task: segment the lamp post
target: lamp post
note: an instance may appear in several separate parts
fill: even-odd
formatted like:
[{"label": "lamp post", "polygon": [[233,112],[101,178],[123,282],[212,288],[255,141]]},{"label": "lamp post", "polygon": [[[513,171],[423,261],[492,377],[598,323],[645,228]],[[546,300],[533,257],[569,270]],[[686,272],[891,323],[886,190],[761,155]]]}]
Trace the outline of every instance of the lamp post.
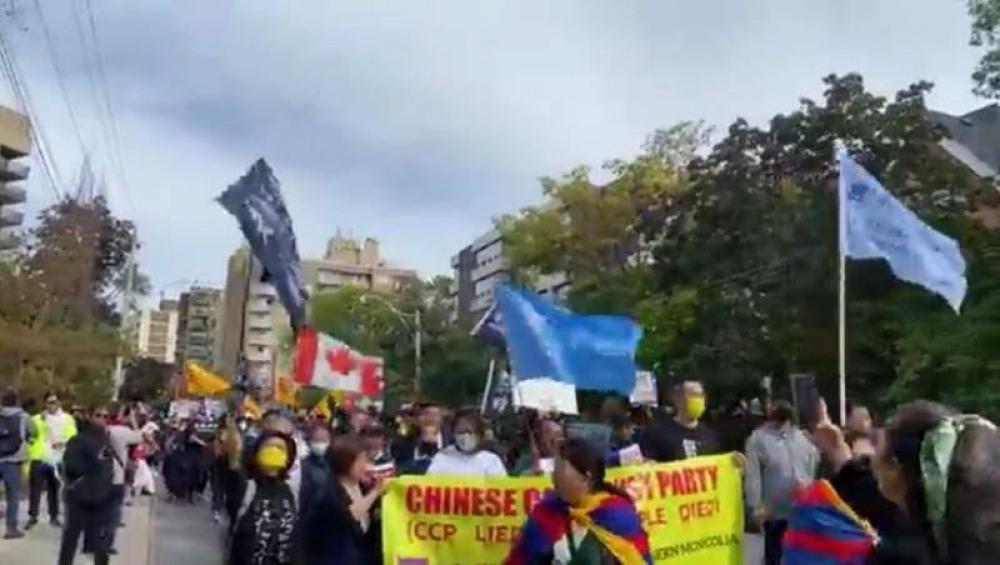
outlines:
[{"label": "lamp post", "polygon": [[[412,314],[404,313],[391,303],[380,296],[375,294],[363,294],[360,299],[361,304],[367,303],[370,299],[381,304],[399,318],[405,326],[413,331],[413,339],[415,351],[414,388],[415,394],[419,397],[421,390],[421,384],[422,372],[421,368],[422,356],[422,342],[421,311],[417,307]],[[413,325],[411,326],[409,321],[412,317]]]}]

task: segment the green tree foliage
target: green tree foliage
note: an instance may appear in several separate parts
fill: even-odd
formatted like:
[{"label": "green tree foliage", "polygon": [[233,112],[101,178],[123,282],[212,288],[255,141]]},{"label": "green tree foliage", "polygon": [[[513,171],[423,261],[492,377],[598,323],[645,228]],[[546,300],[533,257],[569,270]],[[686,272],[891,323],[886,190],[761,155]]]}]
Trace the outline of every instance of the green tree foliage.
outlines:
[{"label": "green tree foliage", "polygon": [[368,355],[382,356],[385,361],[386,400],[389,406],[413,399],[415,366],[414,331],[414,314],[419,308],[422,320],[422,395],[447,405],[457,406],[477,401],[484,385],[488,361],[483,350],[474,343],[467,331],[453,324],[449,290],[451,279],[439,277],[428,283],[417,282],[397,294],[378,294],[362,289],[344,288],[312,297],[310,309],[312,324],[320,331],[342,340],[352,347]]},{"label": "green tree foliage", "polygon": [[125,268],[128,251],[132,248],[135,229],[131,223],[114,217],[101,197],[87,200],[67,198],[44,210],[12,262],[0,271],[0,367],[0,380],[22,388],[26,395],[41,395],[45,389],[53,388],[67,391],[89,401],[108,399],[111,391],[110,373],[121,346],[117,331],[118,317],[113,304],[114,282]]},{"label": "green tree foliage", "polygon": [[975,46],[982,47],[984,52],[972,76],[974,83],[974,92],[984,97],[995,98],[1000,97],[1000,32],[1000,0],[967,0],[968,11],[972,19],[970,43]]},{"label": "green tree foliage", "polygon": [[[992,190],[938,147],[944,132],[927,122],[924,97],[932,85],[919,82],[887,99],[866,91],[861,76],[827,76],[822,100],[803,99],[795,111],[776,116],[763,128],[738,119],[708,152],[696,150],[701,137],[687,137],[683,159],[658,159],[649,151],[632,162],[617,162],[611,190],[631,180],[627,194],[654,195],[651,199],[637,198],[631,219],[618,199],[608,199],[577,170],[560,183],[547,183],[545,192],[552,204],[500,222],[512,245],[512,267],[518,272],[567,272],[572,278],[570,306],[579,311],[629,314],[641,322],[646,332],[638,354],[641,363],[663,375],[689,375],[705,379],[716,394],[727,396],[753,391],[765,375],[781,385],[795,372],[815,372],[830,399],[835,398],[837,367],[837,287],[835,139],[844,140],[853,156],[924,220],[959,240],[969,265],[970,290],[960,318],[940,298],[895,279],[882,261],[848,262],[848,345],[849,391],[852,396],[889,402],[922,396],[942,398],[976,410],[996,411],[997,401],[981,391],[1000,385],[1000,371],[989,346],[997,337],[998,236],[981,225],[974,213],[991,203]],[[591,207],[611,206],[613,214],[590,211],[579,217],[611,219],[615,228],[602,227],[598,237],[568,211],[580,200]],[[624,176],[620,172],[637,169],[654,174]],[[676,132],[658,139],[677,140]]]}]

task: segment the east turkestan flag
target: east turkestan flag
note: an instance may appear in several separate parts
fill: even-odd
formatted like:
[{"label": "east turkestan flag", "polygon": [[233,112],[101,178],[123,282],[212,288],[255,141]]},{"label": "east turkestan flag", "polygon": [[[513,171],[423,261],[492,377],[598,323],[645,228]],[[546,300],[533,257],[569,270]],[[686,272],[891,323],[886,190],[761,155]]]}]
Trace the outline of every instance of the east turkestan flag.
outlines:
[{"label": "east turkestan flag", "polygon": [[840,172],[839,191],[841,218],[841,249],[846,256],[858,259],[882,258],[887,261],[893,273],[900,279],[917,284],[945,298],[955,311],[959,311],[967,289],[967,281],[965,275],[966,264],[956,241],[929,226],[884,188],[881,184],[842,149],[837,152]]}]

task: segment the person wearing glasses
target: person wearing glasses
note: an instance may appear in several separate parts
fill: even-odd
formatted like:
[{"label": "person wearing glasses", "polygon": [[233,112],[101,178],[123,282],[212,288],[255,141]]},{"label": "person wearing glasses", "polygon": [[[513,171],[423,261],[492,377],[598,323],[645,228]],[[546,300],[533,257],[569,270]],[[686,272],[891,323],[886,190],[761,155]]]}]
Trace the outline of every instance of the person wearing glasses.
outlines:
[{"label": "person wearing glasses", "polygon": [[66,444],[78,432],[74,418],[62,410],[58,396],[53,393],[47,393],[45,399],[45,407],[43,411],[31,417],[36,435],[28,448],[31,461],[29,476],[29,518],[25,529],[30,529],[38,523],[42,493],[47,493],[47,500],[50,522],[53,527],[62,527],[59,518],[59,492],[60,486],[59,473]]},{"label": "person wearing glasses", "polygon": [[63,530],[58,565],[72,565],[82,533],[85,547],[92,551],[95,565],[105,565],[109,562],[110,538],[107,534],[115,517],[115,495],[113,484],[116,455],[110,441],[107,429],[108,410],[102,407],[95,410],[90,418],[82,420],[78,434],[67,442],[63,458],[63,464],[66,481],[66,522]]}]

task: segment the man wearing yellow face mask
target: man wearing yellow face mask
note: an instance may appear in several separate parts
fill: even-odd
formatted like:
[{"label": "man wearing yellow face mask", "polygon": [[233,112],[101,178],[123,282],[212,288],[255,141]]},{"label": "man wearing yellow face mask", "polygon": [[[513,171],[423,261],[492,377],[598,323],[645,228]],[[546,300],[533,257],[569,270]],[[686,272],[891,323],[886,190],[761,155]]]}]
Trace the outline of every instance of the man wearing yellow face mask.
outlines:
[{"label": "man wearing yellow face mask", "polygon": [[700,421],[706,409],[706,398],[703,385],[696,380],[686,380],[674,386],[672,398],[675,414],[672,419],[656,422],[646,429],[640,438],[640,448],[644,459],[666,462],[681,460],[693,457],[722,453],[722,448],[715,432]]}]

